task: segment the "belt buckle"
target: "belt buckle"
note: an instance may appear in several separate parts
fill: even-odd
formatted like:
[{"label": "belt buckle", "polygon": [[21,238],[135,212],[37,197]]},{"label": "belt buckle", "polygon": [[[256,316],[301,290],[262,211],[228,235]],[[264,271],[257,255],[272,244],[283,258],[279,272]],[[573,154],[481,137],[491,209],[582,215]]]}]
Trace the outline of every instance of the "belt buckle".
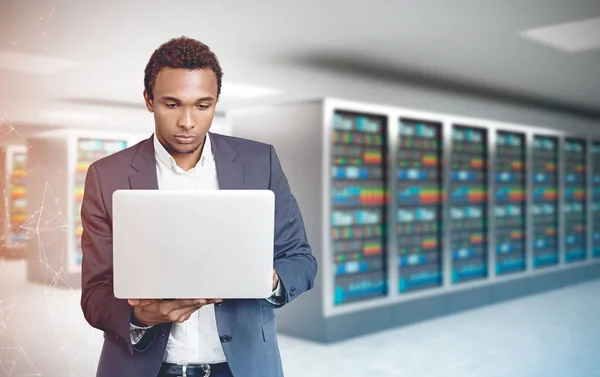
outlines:
[{"label": "belt buckle", "polygon": [[[210,366],[207,362],[206,364],[200,364],[204,366],[204,373],[205,373],[203,377],[209,377],[211,372]],[[182,376],[180,377],[189,377],[187,374],[187,364],[183,364],[185,365],[182,365]]]},{"label": "belt buckle", "polygon": [[203,377],[209,377],[211,373],[211,369],[209,364],[208,363],[202,364],[200,364],[204,366],[204,371],[205,373]]},{"label": "belt buckle", "polygon": [[209,377],[211,373],[211,369],[209,364],[207,362],[206,364],[202,364],[204,367],[204,371],[205,373],[203,377]]}]

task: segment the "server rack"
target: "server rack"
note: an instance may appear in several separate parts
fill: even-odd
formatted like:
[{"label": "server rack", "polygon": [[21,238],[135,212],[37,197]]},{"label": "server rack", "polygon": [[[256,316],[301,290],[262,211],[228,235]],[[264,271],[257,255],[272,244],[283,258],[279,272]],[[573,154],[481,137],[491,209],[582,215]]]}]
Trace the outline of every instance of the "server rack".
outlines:
[{"label": "server rack", "polygon": [[481,279],[485,279],[488,275],[488,230],[489,226],[488,215],[488,155],[487,130],[453,124],[452,129],[452,153],[450,161],[451,175],[451,182],[449,186],[450,218],[451,267],[452,271],[451,280],[453,284]]},{"label": "server rack", "polygon": [[377,297],[385,296],[387,292],[386,243],[387,215],[386,211],[387,163],[387,126],[385,117],[344,112],[335,112],[333,122],[333,163],[331,167],[332,188],[331,239],[335,264],[335,296],[334,301],[335,305]]},{"label": "server rack", "polygon": [[4,148],[0,156],[0,160],[3,166],[2,189],[5,196],[1,205],[3,208],[4,217],[2,220],[2,244],[0,250],[0,254],[6,258],[23,258],[27,239],[27,232],[24,226],[27,220],[27,187],[26,183],[28,167],[27,163],[28,147],[25,145],[9,145]]},{"label": "server rack", "polygon": [[77,130],[61,130],[36,135],[29,138],[31,146],[30,161],[31,169],[28,181],[29,202],[28,211],[29,216],[28,239],[26,251],[27,265],[27,277],[29,281],[42,283],[51,286],[78,288],[81,283],[81,224],[80,213],[86,174],[89,166],[94,161],[123,149],[143,139],[139,135],[113,132],[105,132]]},{"label": "server rack", "polygon": [[532,262],[534,269],[538,269],[558,265],[560,261],[560,218],[559,214],[561,207],[559,200],[561,189],[559,174],[559,137],[551,136],[534,135],[532,147],[533,161],[533,172],[532,176],[533,184],[532,200],[533,224],[533,243],[534,253]]},{"label": "server rack", "polygon": [[527,269],[527,246],[528,234],[527,230],[526,181],[526,175],[528,168],[526,161],[526,138],[524,133],[498,131],[496,135],[496,155],[494,171],[495,192],[494,196],[495,204],[494,210],[495,224],[495,246],[493,254],[496,258],[495,269],[497,275],[503,275],[522,272]]},{"label": "server rack", "polygon": [[398,122],[397,140],[398,144],[395,162],[397,171],[396,176],[397,181],[395,206],[396,212],[395,237],[398,253],[398,261],[397,265],[399,280],[398,290],[401,294],[438,287],[443,284],[443,259],[444,205],[442,201],[443,171],[443,143],[442,124],[415,119],[401,118]]},{"label": "server rack", "polygon": [[[564,166],[567,162],[561,143],[570,138],[582,139],[585,149],[600,133],[591,131],[583,138],[571,135],[569,131],[532,125],[523,125],[328,98],[321,100],[231,112],[232,135],[274,144],[302,213],[313,252],[320,265],[315,287],[289,306],[278,311],[278,329],[283,333],[324,342],[330,342],[513,298],[600,276],[600,259],[583,258],[576,263],[565,263],[567,219],[561,210],[570,188],[564,181]],[[378,165],[389,178],[376,181],[386,197],[381,216],[382,236],[386,240],[373,262],[348,264],[348,257],[342,261],[339,243],[332,232],[354,231],[352,221],[339,223],[341,208],[355,202],[355,210],[370,175],[362,169]],[[349,132],[351,140],[358,132],[359,118],[376,120],[375,124],[388,126],[386,131],[374,127],[385,146],[377,146],[377,155],[381,154],[383,163],[373,157],[372,164],[363,165],[366,149],[342,150],[339,142],[342,132]],[[379,287],[358,299],[340,299],[341,271],[353,271],[364,277],[374,265],[378,278],[384,276],[385,281],[363,287]],[[347,183],[348,166],[357,179]],[[364,243],[354,258],[364,258]],[[592,179],[587,179],[583,185],[587,193]],[[367,208],[380,208],[381,200]]]},{"label": "server rack", "polygon": [[578,261],[585,260],[587,256],[587,158],[586,139],[566,138],[563,141],[564,166],[563,179],[565,187],[564,196],[564,213],[565,229],[564,246],[565,250],[564,259],[566,263],[570,263]]},{"label": "server rack", "polygon": [[591,180],[592,184],[592,189],[590,192],[589,200],[591,204],[590,219],[588,220],[593,226],[592,230],[593,234],[592,241],[591,254],[592,258],[600,258],[600,142],[595,140],[591,142],[591,146],[592,170],[591,168],[592,176]]}]

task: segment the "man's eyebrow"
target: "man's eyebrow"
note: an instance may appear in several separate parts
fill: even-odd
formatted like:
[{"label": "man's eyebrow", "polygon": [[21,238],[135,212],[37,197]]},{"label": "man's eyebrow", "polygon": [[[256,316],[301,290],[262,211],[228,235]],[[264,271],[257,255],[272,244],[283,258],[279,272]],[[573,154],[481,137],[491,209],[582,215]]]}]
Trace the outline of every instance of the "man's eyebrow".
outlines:
[{"label": "man's eyebrow", "polygon": [[[174,97],[168,96],[163,96],[159,99],[166,101],[183,102],[179,99]],[[214,101],[214,97],[210,96],[206,96],[208,97],[203,97],[196,100],[196,102],[209,101]]]},{"label": "man's eyebrow", "polygon": [[168,96],[164,96],[160,97],[161,100],[168,101],[181,102],[180,100],[174,97]]}]

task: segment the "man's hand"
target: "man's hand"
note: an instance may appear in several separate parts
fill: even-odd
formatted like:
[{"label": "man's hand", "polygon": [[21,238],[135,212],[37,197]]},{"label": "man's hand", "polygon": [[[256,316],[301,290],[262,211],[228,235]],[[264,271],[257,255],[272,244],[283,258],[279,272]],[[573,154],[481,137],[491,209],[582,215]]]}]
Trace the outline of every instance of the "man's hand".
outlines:
[{"label": "man's hand", "polygon": [[273,271],[273,285],[272,289],[274,290],[276,289],[279,282],[279,277],[276,272],[274,268]]},{"label": "man's hand", "polygon": [[182,323],[189,319],[192,314],[203,306],[224,301],[221,299],[181,299],[165,301],[164,300],[148,299],[141,300],[135,299],[131,299],[127,301],[134,309],[134,314],[137,320],[142,323],[151,326],[162,323],[166,323],[173,322]]}]

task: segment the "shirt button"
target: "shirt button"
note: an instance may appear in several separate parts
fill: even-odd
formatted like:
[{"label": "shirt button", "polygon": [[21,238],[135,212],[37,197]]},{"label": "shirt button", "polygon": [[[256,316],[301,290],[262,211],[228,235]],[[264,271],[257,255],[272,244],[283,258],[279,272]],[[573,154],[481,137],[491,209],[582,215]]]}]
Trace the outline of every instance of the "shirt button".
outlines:
[{"label": "shirt button", "polygon": [[232,339],[231,335],[224,335],[222,336],[221,336],[220,340],[223,342],[230,342]]}]

